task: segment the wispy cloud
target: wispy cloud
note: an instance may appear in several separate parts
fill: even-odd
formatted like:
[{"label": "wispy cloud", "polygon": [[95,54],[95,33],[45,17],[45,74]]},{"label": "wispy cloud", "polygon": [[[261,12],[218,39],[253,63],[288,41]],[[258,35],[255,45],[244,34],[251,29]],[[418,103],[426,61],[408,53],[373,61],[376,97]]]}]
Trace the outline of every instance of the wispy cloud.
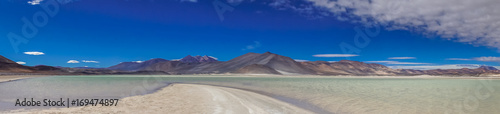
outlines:
[{"label": "wispy cloud", "polygon": [[261,46],[261,43],[257,41],[254,41],[253,44],[249,45],[248,45],[244,48],[241,50],[251,50],[257,48]]},{"label": "wispy cloud", "polygon": [[26,62],[20,61],[19,61],[15,63],[22,65],[26,64]]},{"label": "wispy cloud", "polygon": [[[306,0],[312,2],[313,6],[325,9],[335,15],[338,19],[351,21],[355,23],[360,23],[368,25],[380,25],[385,26],[390,30],[405,30],[417,32],[427,35],[436,35],[442,38],[448,39],[469,44],[486,46],[500,49],[500,6],[499,0]],[[291,1],[289,0],[280,0],[283,1]],[[302,5],[309,5],[307,4],[299,4]]]},{"label": "wispy cloud", "polygon": [[416,59],[416,57],[390,57],[387,59]]},{"label": "wispy cloud", "polygon": [[44,1],[42,0],[30,0],[32,1],[28,1],[27,3],[32,5],[36,5],[40,4],[40,2]]},{"label": "wispy cloud", "polygon": [[94,61],[84,60],[81,62],[88,63],[99,63],[99,61]]},{"label": "wispy cloud", "polygon": [[41,52],[31,51],[33,52],[24,52],[24,54],[31,55],[45,55],[45,53]]},{"label": "wispy cloud", "polygon": [[358,56],[360,55],[350,54],[317,54],[312,56],[317,57],[353,57]]},{"label": "wispy cloud", "polygon": [[211,56],[207,56],[216,60],[218,60],[218,58]]},{"label": "wispy cloud", "polygon": [[79,61],[75,60],[70,60],[66,63],[73,63],[71,64],[77,63],[81,63]]},{"label": "wispy cloud", "polygon": [[398,64],[403,65],[404,64],[408,65],[412,65],[427,64],[431,64],[429,63],[420,63],[410,62],[406,62],[392,61],[366,61],[364,62],[371,63],[377,63],[392,64]]},{"label": "wispy cloud", "polygon": [[297,59],[293,59],[297,62],[308,62],[310,60],[305,60]]},{"label": "wispy cloud", "polygon": [[471,60],[473,59],[460,58],[448,58],[445,60],[459,60],[464,61]]},{"label": "wispy cloud", "polygon": [[494,62],[500,62],[500,57],[478,57],[476,58],[472,58],[477,61]]},{"label": "wispy cloud", "polygon": [[456,60],[469,61],[471,60],[476,61],[491,62],[500,62],[500,57],[495,57],[490,56],[486,57],[477,57],[469,59],[467,58],[448,58],[445,60]]},{"label": "wispy cloud", "polygon": [[131,62],[139,63],[143,63],[145,61],[133,61]]}]

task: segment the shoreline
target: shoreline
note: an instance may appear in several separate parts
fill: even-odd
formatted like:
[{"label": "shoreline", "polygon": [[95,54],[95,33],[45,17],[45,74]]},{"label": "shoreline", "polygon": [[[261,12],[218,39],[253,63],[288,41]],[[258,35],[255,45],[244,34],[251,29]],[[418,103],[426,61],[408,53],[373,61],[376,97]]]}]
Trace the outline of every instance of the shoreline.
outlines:
[{"label": "shoreline", "polygon": [[163,88],[156,92],[150,94],[127,97],[120,99],[118,106],[110,107],[96,106],[61,108],[39,109],[24,110],[24,109],[9,111],[5,113],[93,113],[91,112],[100,113],[157,113],[161,112],[178,113],[257,113],[268,113],[272,112],[277,113],[301,113],[305,114],[314,113],[310,111],[268,96],[249,91],[232,88],[206,85],[175,83]]},{"label": "shoreline", "polygon": [[115,76],[134,77],[138,76],[145,77],[155,76],[174,77],[276,77],[299,78],[383,78],[406,79],[500,79],[500,75],[478,76],[480,77],[472,76],[450,76],[430,75],[426,75],[404,76],[367,76],[345,75],[292,75],[274,75],[252,74],[204,74],[182,75],[137,75],[121,74],[115,75],[112,74],[108,75],[0,75],[0,83],[25,79],[42,77],[55,76]]},{"label": "shoreline", "polygon": [[46,77],[50,75],[3,75],[1,76],[0,77],[0,83],[15,81],[25,79],[33,78]]},{"label": "shoreline", "polygon": [[[220,85],[207,84],[199,83],[177,83],[178,84],[189,84],[202,85],[218,87],[230,88],[240,90],[247,91],[263,95],[286,103],[303,109],[319,114],[321,114],[332,113],[328,111],[313,104],[306,102],[302,102],[301,100],[284,96],[278,95],[271,93],[258,90],[249,89],[243,88],[235,87]],[[175,83],[173,83],[173,84],[177,84]]]}]

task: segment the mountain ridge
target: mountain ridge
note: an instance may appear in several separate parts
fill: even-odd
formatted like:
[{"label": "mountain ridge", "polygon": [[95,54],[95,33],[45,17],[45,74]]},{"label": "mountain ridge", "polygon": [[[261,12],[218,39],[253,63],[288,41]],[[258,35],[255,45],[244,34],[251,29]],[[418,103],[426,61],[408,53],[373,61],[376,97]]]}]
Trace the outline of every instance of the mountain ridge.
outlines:
[{"label": "mountain ridge", "polygon": [[390,76],[405,75],[433,75],[456,76],[470,76],[493,75],[500,74],[500,70],[490,66],[483,66],[473,69],[466,68],[458,69],[443,69],[425,70],[403,69],[392,69],[384,65],[373,63],[366,63],[357,61],[343,60],[337,62],[315,61],[298,62],[291,58],[269,52],[261,53],[263,54],[250,52],[227,61],[220,61],[210,56],[193,56],[189,55],[179,60],[168,60],[159,58],[141,62],[125,62],[106,68],[71,68],[44,66],[44,65],[32,67],[17,64],[17,63],[0,55],[0,73],[5,72],[36,73],[67,74],[262,74],[285,75],[352,75],[357,76],[380,75]]},{"label": "mountain ridge", "polygon": [[157,63],[144,69],[147,71],[161,71],[173,74],[229,74],[233,73],[240,74],[267,74],[277,74],[288,75],[292,74],[305,75],[380,75],[471,75],[492,74],[496,74],[500,73],[497,69],[495,71],[494,67],[486,67],[474,69],[466,69],[434,70],[424,70],[402,69],[392,69],[384,65],[373,63],[365,63],[357,61],[343,60],[336,62],[316,61],[298,62],[289,57],[283,56],[269,52],[261,53],[263,54],[250,52],[227,61],[207,62],[203,63],[195,62],[180,62],[170,61]]}]

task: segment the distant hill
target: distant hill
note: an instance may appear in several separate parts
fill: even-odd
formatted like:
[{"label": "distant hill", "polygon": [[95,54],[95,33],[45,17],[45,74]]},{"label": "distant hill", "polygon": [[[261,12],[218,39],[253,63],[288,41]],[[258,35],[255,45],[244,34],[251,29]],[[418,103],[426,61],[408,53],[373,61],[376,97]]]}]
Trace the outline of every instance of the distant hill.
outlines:
[{"label": "distant hill", "polygon": [[317,74],[322,75],[392,75],[396,74],[397,70],[391,69],[383,65],[373,63],[369,64],[361,62],[355,61],[346,60],[342,60],[338,62],[336,62],[316,61],[310,62],[301,62],[304,66],[317,72]]}]

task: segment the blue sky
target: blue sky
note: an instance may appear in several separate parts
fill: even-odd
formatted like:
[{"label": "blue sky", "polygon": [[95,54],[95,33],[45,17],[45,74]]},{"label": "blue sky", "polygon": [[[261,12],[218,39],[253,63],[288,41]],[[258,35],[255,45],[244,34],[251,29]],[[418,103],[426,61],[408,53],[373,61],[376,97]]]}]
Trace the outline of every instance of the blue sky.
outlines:
[{"label": "blue sky", "polygon": [[[413,15],[411,8],[400,9],[410,3],[396,3],[390,6],[398,11],[410,13],[400,14],[390,9],[385,9],[355,4],[364,4],[354,2],[350,5],[343,5],[341,1],[315,0],[292,1],[284,0],[228,0],[220,0],[217,5],[234,10],[219,14],[213,5],[215,0],[67,0],[37,0],[1,0],[0,8],[0,54],[17,62],[23,62],[30,66],[39,65],[74,67],[107,67],[126,61],[143,61],[153,58],[178,59],[188,55],[207,55],[216,57],[223,62],[249,52],[262,53],[268,51],[300,60],[315,61],[337,61],[346,59],[374,63],[378,63],[397,68],[455,68],[457,64],[468,64],[500,66],[499,41],[498,31],[500,28],[499,13],[485,11],[480,13],[490,17],[484,19],[467,12],[456,13],[453,7],[443,7],[446,9],[434,9],[442,12],[437,17],[434,13]],[[55,2],[60,9],[52,16],[42,7]],[[10,34],[15,34],[25,38],[25,42],[18,45],[12,44]],[[23,17],[37,29],[36,33],[30,30],[23,34],[26,24]],[[346,44],[358,50],[353,53],[342,51],[342,44]],[[359,37],[360,33],[354,28],[359,28],[368,38],[369,42]],[[477,8],[476,4],[461,6],[472,10]],[[380,31],[372,34],[366,33],[365,28],[373,32],[377,26]],[[477,2],[499,4],[495,1],[482,0]],[[371,4],[376,7],[378,2],[385,2],[380,0],[376,0]],[[448,17],[458,17],[462,20],[453,20]],[[371,13],[364,12],[368,8]],[[355,41],[356,37],[362,40]]]}]

